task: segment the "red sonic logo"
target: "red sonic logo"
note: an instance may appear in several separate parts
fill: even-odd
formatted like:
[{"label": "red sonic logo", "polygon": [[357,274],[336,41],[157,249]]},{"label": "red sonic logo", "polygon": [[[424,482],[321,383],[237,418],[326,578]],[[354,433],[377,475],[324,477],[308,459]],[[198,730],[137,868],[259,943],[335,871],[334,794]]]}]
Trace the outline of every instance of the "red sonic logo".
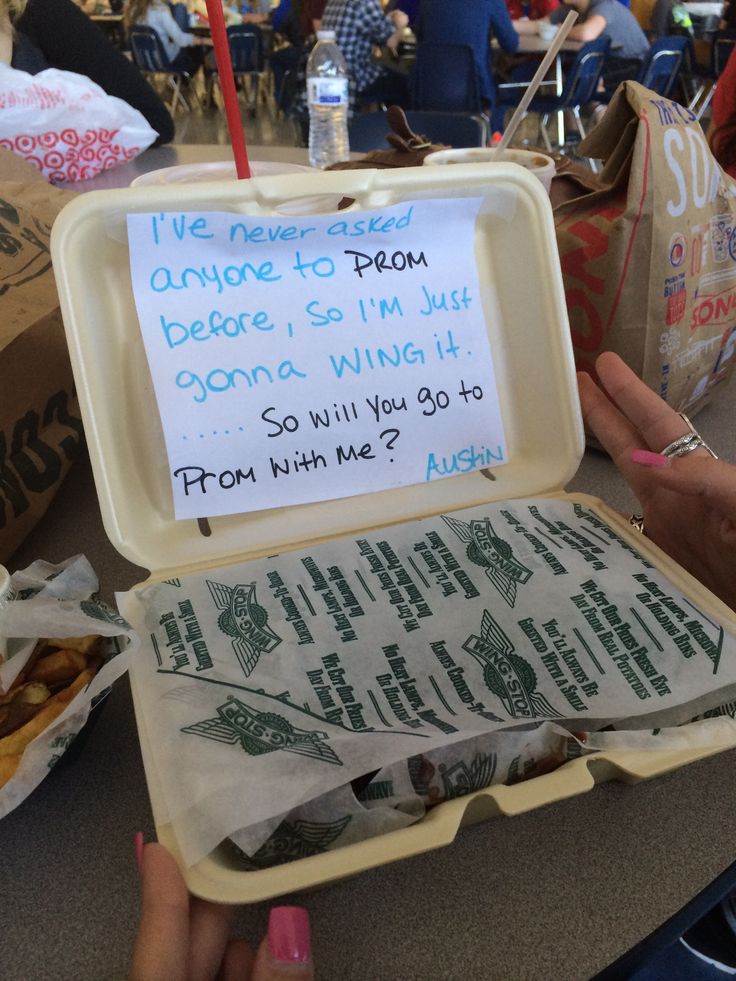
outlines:
[{"label": "red sonic logo", "polygon": [[732,285],[718,294],[701,296],[697,298],[693,308],[690,328],[691,332],[701,327],[712,325],[724,327],[729,326],[736,318],[736,286]]}]

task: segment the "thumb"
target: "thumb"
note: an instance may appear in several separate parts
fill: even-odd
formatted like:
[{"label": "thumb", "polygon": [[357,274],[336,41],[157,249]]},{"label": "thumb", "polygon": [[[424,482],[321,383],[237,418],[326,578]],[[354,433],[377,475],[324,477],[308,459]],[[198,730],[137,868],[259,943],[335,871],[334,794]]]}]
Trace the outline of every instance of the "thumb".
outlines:
[{"label": "thumb", "polygon": [[301,907],[283,907],[273,907],[270,913],[268,932],[258,950],[252,976],[252,981],[313,981],[314,975],[311,952],[311,940],[309,918],[307,911]]}]

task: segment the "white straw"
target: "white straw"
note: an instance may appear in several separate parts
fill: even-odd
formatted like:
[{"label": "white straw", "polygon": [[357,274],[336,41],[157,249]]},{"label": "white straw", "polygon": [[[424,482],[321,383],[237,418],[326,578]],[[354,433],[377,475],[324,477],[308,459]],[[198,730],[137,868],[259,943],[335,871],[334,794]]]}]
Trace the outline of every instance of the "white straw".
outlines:
[{"label": "white straw", "polygon": [[552,44],[546,53],[530,84],[527,88],[508,125],[505,130],[501,140],[497,146],[495,156],[508,146],[526,112],[529,105],[546,75],[549,68],[556,56],[578,16],[575,10],[569,12],[565,20],[559,29]]}]

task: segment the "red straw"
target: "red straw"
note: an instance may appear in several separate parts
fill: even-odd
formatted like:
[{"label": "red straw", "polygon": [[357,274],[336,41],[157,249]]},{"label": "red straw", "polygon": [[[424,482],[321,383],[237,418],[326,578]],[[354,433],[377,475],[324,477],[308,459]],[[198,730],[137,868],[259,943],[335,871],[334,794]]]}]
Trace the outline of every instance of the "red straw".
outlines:
[{"label": "red straw", "polygon": [[206,0],[208,16],[218,72],[225,105],[227,123],[236,166],[237,179],[245,179],[251,176],[239,106],[236,91],[229,45],[221,0]]}]

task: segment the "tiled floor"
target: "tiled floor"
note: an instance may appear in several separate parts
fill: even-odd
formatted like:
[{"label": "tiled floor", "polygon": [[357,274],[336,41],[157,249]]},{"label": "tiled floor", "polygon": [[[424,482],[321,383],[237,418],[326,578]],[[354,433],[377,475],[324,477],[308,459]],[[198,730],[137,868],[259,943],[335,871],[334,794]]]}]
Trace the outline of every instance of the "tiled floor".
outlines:
[{"label": "tiled floor", "polygon": [[[175,143],[204,144],[226,144],[230,142],[224,110],[217,105],[204,109],[193,109],[190,113],[180,109],[175,113],[174,118],[176,128]],[[296,132],[294,126],[288,119],[280,118],[266,105],[260,105],[253,119],[246,106],[241,104],[241,113],[247,145],[296,145]]]}]

